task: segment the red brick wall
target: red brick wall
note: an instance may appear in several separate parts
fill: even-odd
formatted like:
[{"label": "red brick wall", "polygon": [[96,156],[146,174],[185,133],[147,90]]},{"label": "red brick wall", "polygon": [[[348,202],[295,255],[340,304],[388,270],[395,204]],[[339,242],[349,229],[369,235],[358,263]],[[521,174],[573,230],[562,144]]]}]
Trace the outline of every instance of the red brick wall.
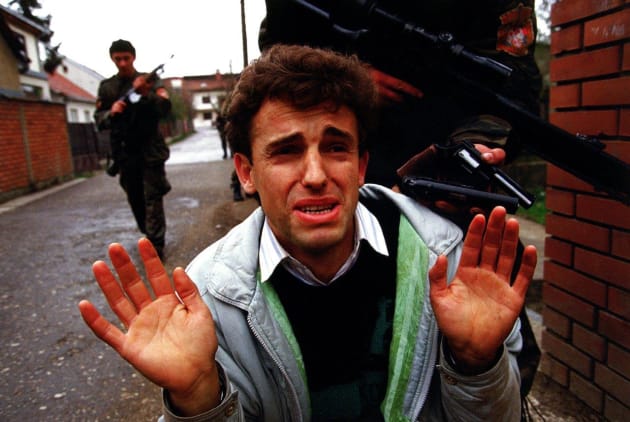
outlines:
[{"label": "red brick wall", "polygon": [[[587,404],[610,420],[620,420],[630,418],[630,208],[593,190],[591,186],[567,173],[550,165],[547,174],[547,207],[550,211],[546,222],[547,238],[545,248],[543,299],[545,304],[543,315],[545,328],[542,341],[545,354],[541,370],[568,389]],[[556,0],[551,11],[552,27],[550,77],[553,85],[550,94],[551,122],[569,131],[597,136],[605,140],[607,152],[630,163],[630,2],[621,0]]]},{"label": "red brick wall", "polygon": [[72,159],[67,130],[64,105],[41,102],[0,99],[0,201],[6,200],[26,192],[44,187],[72,177],[73,171]]}]

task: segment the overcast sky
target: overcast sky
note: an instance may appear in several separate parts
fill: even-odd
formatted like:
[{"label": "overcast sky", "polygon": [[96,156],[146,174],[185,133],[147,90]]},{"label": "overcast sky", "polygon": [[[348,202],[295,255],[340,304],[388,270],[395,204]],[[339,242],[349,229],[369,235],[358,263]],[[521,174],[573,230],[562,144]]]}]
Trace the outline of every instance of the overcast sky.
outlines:
[{"label": "overcast sky", "polygon": [[[55,46],[61,42],[60,53],[96,71],[107,78],[117,71],[108,54],[108,49],[112,41],[121,38],[131,41],[137,49],[136,68],[141,71],[149,71],[167,60],[162,77],[213,74],[217,69],[223,73],[241,71],[243,64],[240,0],[81,0],[38,0],[43,8],[33,10],[36,16],[52,15],[51,28],[54,33],[51,44]],[[259,56],[257,37],[259,25],[265,13],[265,0],[244,0],[245,6],[249,61]],[[539,19],[540,31],[547,31],[543,21]],[[10,0],[0,0],[6,7]]]},{"label": "overcast sky", "polygon": [[[213,74],[218,69],[223,73],[240,71],[243,67],[243,57],[240,0],[187,0],[171,1],[141,0],[38,0],[43,7],[33,11],[36,16],[53,15],[50,27],[54,33],[51,44],[55,46],[61,42],[59,52],[107,77],[115,73],[116,68],[109,58],[108,50],[112,41],[121,38],[131,41],[136,49],[136,68],[141,71],[148,71],[166,61],[162,77]],[[264,0],[244,0],[246,19],[249,61],[259,56],[257,37],[259,25],[265,13]],[[2,0],[2,4],[6,6],[10,0]],[[173,59],[167,60],[173,53]]]}]

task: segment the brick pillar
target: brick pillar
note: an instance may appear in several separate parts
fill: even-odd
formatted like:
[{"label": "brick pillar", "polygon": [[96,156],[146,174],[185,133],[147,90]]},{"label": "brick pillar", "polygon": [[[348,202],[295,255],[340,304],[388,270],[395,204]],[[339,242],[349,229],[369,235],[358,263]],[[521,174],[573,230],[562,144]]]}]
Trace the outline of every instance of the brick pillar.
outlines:
[{"label": "brick pillar", "polygon": [[[630,208],[592,189],[589,185],[550,164],[547,174],[547,207],[549,211],[546,222],[548,237],[545,246],[543,300],[545,305],[543,313],[545,328],[541,342],[545,352],[541,370],[566,388],[592,408],[610,420],[627,420],[630,416]],[[606,151],[630,163],[630,2],[622,0],[556,0],[551,11],[552,29],[550,75],[552,86],[550,94],[551,122],[571,132],[597,136],[606,143]]]}]

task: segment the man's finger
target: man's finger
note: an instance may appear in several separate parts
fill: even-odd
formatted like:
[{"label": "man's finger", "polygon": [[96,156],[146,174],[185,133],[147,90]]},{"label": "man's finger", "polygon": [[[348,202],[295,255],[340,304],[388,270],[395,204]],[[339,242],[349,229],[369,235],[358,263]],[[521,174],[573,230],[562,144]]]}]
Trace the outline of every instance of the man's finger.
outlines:
[{"label": "man's finger", "polygon": [[400,101],[401,97],[400,94],[406,94],[413,97],[419,98],[423,98],[423,92],[419,89],[407,82],[392,76],[377,69],[371,67],[370,72],[373,80],[377,86],[380,94],[390,99]]},{"label": "man's finger", "polygon": [[386,86],[379,86],[378,88],[378,92],[381,99],[387,100],[392,102],[397,103],[401,102],[403,98],[402,95]]},{"label": "man's finger", "polygon": [[482,214],[478,214],[473,219],[470,224],[465,238],[459,265],[459,267],[477,267],[479,262],[479,257],[481,249],[483,236],[485,225],[485,218]]},{"label": "man's finger", "polygon": [[206,312],[210,312],[207,306],[202,300],[197,287],[181,267],[176,267],[173,272],[173,281],[178,294],[181,300],[188,310],[193,313]]},{"label": "man's finger", "polygon": [[126,296],[120,285],[105,262],[101,261],[97,261],[92,265],[92,270],[99,286],[103,292],[110,307],[118,317],[123,324],[128,327],[137,314],[137,309],[129,300]]},{"label": "man's finger", "polygon": [[497,263],[496,273],[508,281],[510,279],[516,256],[519,239],[519,225],[516,219],[511,218],[506,221],[503,236],[501,247]]},{"label": "man's finger", "polygon": [[524,298],[530,282],[533,277],[537,261],[537,255],[536,248],[532,245],[528,245],[525,249],[523,253],[519,270],[512,287],[514,291]]},{"label": "man's finger", "polygon": [[400,81],[396,84],[395,89],[408,95],[417,98],[422,98],[423,96],[423,92],[414,86],[404,81],[400,80],[398,80]]},{"label": "man's finger", "polygon": [[448,261],[445,255],[440,255],[437,259],[435,264],[429,271],[429,279],[431,287],[430,292],[431,296],[438,295],[442,293],[447,287],[447,267]]},{"label": "man's finger", "polygon": [[82,318],[95,335],[106,343],[119,353],[120,353],[125,340],[125,336],[119,329],[104,318],[93,305],[93,304],[86,300],[82,300],[78,305]]},{"label": "man's finger", "polygon": [[156,297],[172,294],[175,292],[174,291],[167,273],[155,249],[150,241],[146,238],[143,238],[138,241],[138,248],[144,264],[146,274]]},{"label": "man's finger", "polygon": [[494,165],[500,165],[504,162],[506,157],[506,153],[504,149],[500,148],[491,148],[483,144],[474,144],[475,148],[481,153],[482,157],[487,164]]},{"label": "man's finger", "polygon": [[124,290],[126,294],[139,312],[143,308],[152,302],[151,296],[147,288],[137,270],[123,246],[117,243],[112,243],[109,248],[109,254],[115,269],[118,275]]},{"label": "man's finger", "polygon": [[480,268],[493,272],[495,271],[497,263],[497,259],[500,251],[504,228],[506,211],[501,207],[496,207],[490,214],[484,235],[480,263]]}]

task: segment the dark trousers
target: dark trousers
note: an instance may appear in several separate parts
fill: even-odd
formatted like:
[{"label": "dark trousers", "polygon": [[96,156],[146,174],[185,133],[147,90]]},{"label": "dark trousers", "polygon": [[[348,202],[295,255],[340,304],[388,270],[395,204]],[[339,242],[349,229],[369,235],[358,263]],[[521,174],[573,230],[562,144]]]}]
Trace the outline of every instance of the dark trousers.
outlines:
[{"label": "dark trousers", "polygon": [[163,202],[163,196],[170,191],[171,187],[166,176],[163,162],[156,165],[144,165],[139,161],[129,160],[121,164],[120,184],[125,192],[139,230],[147,236],[159,252],[163,249],[165,242],[166,223]]}]

